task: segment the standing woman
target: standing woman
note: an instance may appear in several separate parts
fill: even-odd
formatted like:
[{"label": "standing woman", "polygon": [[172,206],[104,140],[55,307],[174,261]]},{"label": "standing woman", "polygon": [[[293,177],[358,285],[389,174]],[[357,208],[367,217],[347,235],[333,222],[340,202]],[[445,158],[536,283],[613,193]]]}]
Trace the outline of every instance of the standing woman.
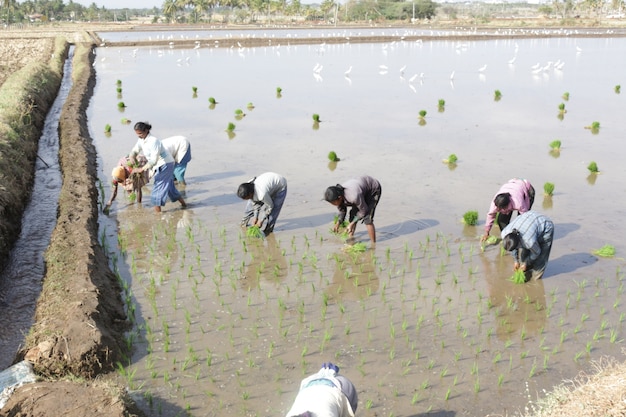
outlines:
[{"label": "standing woman", "polygon": [[150,170],[151,175],[154,179],[154,184],[151,193],[151,201],[157,213],[161,212],[161,206],[165,206],[168,196],[172,202],[179,201],[184,209],[187,206],[186,203],[174,185],[174,159],[157,138],[150,133],[152,127],[149,123],[139,122],[135,124],[134,129],[139,139],[131,151],[129,156],[133,162],[140,153],[146,157],[147,163],[133,172],[140,172]]}]

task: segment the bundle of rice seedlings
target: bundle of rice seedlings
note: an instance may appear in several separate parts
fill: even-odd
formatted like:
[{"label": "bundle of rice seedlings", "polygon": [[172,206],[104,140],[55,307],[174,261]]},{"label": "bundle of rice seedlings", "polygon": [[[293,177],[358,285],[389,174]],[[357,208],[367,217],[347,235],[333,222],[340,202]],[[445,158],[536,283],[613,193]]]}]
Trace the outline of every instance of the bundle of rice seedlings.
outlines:
[{"label": "bundle of rice seedlings", "polygon": [[606,244],[608,245],[605,245],[601,248],[594,251],[593,250],[593,254],[602,257],[613,257],[615,254],[615,250],[614,246],[610,245]]},{"label": "bundle of rice seedlings", "polygon": [[366,251],[367,249],[365,243],[361,242],[357,242],[352,245],[348,245],[344,246],[344,251],[350,253],[361,253]]},{"label": "bundle of rice seedlings", "polygon": [[467,211],[463,216],[463,222],[468,225],[473,226],[477,224],[478,220],[478,212],[476,211]]},{"label": "bundle of rice seedlings", "polygon": [[526,281],[526,276],[525,272],[519,269],[514,272],[514,274],[508,279],[511,281],[516,284],[524,284]]},{"label": "bundle of rice seedlings", "polygon": [[261,231],[259,226],[251,226],[247,228],[246,234],[248,237],[261,238],[264,236],[263,232]]}]

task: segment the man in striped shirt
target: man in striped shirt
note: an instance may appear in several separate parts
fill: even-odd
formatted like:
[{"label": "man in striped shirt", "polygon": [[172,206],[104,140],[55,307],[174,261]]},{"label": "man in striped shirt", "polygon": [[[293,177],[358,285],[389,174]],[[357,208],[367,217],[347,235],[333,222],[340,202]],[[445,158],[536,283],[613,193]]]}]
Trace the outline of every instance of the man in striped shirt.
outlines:
[{"label": "man in striped shirt", "polygon": [[554,230],[554,223],[546,216],[534,211],[528,211],[519,215],[503,229],[501,235],[504,248],[513,254],[515,261],[514,266],[514,270],[520,270],[525,272],[527,280],[531,279],[536,280],[541,279],[546,268],[552,245]]}]

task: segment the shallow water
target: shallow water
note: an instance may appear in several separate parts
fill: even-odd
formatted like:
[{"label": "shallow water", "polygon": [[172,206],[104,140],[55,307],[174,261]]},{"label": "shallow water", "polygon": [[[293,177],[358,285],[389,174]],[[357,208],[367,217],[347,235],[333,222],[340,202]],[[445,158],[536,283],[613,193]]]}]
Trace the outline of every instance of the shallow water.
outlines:
[{"label": "shallow water", "polygon": [[[88,115],[100,157],[102,179],[106,184],[113,165],[135,142],[132,123],[150,120],[157,138],[183,134],[191,140],[193,152],[185,189],[188,211],[170,203],[160,216],[119,196],[105,228],[111,243],[122,251],[112,261],[127,282],[139,330],[129,337],[137,349],[125,376],[130,386],[144,393],[145,404],[156,416],[188,412],[193,415],[274,415],[287,412],[301,379],[331,359],[358,387],[360,415],[419,415],[428,411],[472,415],[513,413],[546,389],[588,367],[589,361],[605,354],[619,356],[622,336],[623,258],[601,259],[590,253],[608,243],[623,251],[617,220],[622,204],[595,204],[622,187],[620,119],[624,96],[613,91],[623,78],[625,39],[551,39],[286,46],[250,49],[98,48],[96,66],[98,81]],[[515,176],[531,179],[538,193],[534,208],[549,215],[556,224],[555,241],[545,280],[520,286],[510,282],[512,261],[495,246],[482,251],[478,241],[489,202],[501,183]],[[321,199],[324,188],[365,172],[379,179],[384,190],[376,215],[378,244],[362,255],[346,255],[342,241],[328,232],[335,210]],[[273,237],[259,242],[246,237],[238,225],[245,204],[234,195],[238,184],[265,171],[279,172],[289,180],[289,192]],[[468,210],[478,210],[481,222],[478,227],[463,226],[460,218]],[[559,155],[550,154],[548,144],[556,138],[564,142]],[[557,185],[552,199],[541,196],[544,182]],[[591,178],[585,166],[595,160],[602,172]],[[455,168],[441,162],[453,152],[460,158]],[[368,243],[366,229],[359,224],[356,238]],[[333,149],[342,160],[334,166],[326,158]],[[594,134],[584,127],[598,120],[601,132]],[[224,131],[229,121],[237,124],[232,138]],[[568,112],[559,120],[558,103],[565,103]],[[427,109],[424,126],[419,124],[418,112]],[[110,138],[102,133],[106,124],[114,126]],[[236,121],[235,109],[243,109],[247,116]],[[445,99],[445,111],[437,111],[438,99]],[[122,95],[116,94],[116,80],[122,81]],[[502,99],[494,101],[494,90],[502,91]],[[124,111],[117,110],[119,100],[128,105]],[[119,221],[119,234],[109,224]],[[314,112],[323,122],[313,125]],[[210,109],[209,96],[219,103]]]},{"label": "shallow water", "polygon": [[0,276],[0,371],[11,365],[32,324],[37,300],[41,290],[41,282],[45,273],[44,253],[49,243],[51,234],[56,224],[58,196],[62,185],[62,181],[58,159],[59,142],[58,131],[58,124],[63,105],[72,86],[72,68],[73,46],[64,67],[64,75],[58,95],[48,113],[39,142],[38,155],[35,166],[36,170],[31,200],[24,213],[22,221],[22,232],[11,254],[6,268]]}]

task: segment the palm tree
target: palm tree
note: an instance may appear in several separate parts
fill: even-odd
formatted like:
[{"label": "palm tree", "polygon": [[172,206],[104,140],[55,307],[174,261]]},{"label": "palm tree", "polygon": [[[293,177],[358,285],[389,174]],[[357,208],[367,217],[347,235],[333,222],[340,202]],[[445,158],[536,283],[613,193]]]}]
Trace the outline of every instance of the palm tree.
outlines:
[{"label": "palm tree", "polygon": [[193,0],[192,3],[193,3],[194,17],[194,22],[197,23],[198,21],[198,17],[203,15],[206,11],[208,11],[211,6],[211,0]]},{"label": "palm tree", "polygon": [[15,4],[15,0],[2,0],[2,7],[6,9],[7,10],[6,15],[6,24],[9,25],[11,20],[10,17],[10,13],[12,6],[13,8]]},{"label": "palm tree", "polygon": [[172,23],[175,19],[177,8],[174,0],[165,0],[162,7],[163,10],[163,14],[168,21],[168,22]]}]

